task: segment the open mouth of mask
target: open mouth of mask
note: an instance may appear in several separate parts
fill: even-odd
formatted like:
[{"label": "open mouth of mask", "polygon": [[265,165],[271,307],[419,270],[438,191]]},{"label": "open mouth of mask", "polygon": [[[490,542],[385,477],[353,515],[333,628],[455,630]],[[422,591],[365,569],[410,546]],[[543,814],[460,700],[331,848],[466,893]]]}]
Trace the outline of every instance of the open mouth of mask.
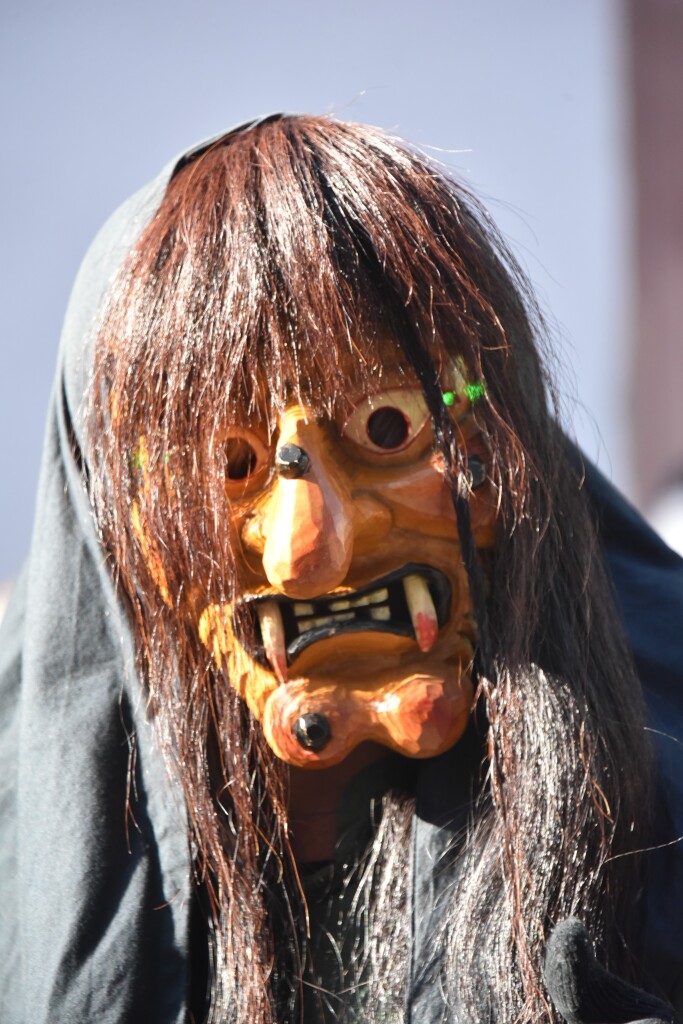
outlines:
[{"label": "open mouth of mask", "polygon": [[240,610],[253,614],[255,646],[249,653],[262,664],[268,663],[278,675],[283,664],[291,665],[302,652],[314,643],[343,634],[375,632],[414,638],[422,651],[429,651],[435,642],[439,631],[448,620],[451,604],[451,585],[445,574],[430,566],[410,563],[356,590],[347,589],[306,601],[288,598],[284,595],[245,596],[240,603]]}]

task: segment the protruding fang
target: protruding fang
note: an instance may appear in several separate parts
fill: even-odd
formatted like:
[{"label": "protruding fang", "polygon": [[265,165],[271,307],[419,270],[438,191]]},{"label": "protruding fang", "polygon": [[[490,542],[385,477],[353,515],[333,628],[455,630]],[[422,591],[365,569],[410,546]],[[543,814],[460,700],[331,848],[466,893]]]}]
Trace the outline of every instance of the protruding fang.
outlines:
[{"label": "protruding fang", "polygon": [[417,642],[423,652],[429,651],[436,641],[438,633],[438,623],[436,611],[427,583],[420,575],[409,575],[403,578],[403,584],[405,596]]},{"label": "protruding fang", "polygon": [[391,617],[390,608],[385,605],[384,606],[372,608],[370,610],[370,618],[376,621],[389,621]]},{"label": "protruding fang", "polygon": [[287,666],[285,632],[281,612],[277,601],[265,601],[257,605],[257,609],[265,653],[279,681],[284,684],[287,680]]}]

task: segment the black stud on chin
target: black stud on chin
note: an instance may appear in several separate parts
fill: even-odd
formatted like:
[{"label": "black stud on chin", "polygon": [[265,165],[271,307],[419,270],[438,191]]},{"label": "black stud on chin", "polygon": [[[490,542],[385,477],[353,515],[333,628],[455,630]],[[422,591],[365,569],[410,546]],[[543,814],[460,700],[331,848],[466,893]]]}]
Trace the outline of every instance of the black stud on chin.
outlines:
[{"label": "black stud on chin", "polygon": [[275,462],[276,469],[280,476],[287,478],[298,478],[304,475],[308,470],[310,466],[310,459],[306,452],[297,445],[288,443],[283,445],[276,451]]},{"label": "black stud on chin", "polygon": [[319,713],[307,713],[297,717],[292,726],[292,731],[298,743],[305,749],[317,752],[323,749],[331,739],[331,729],[327,717]]}]

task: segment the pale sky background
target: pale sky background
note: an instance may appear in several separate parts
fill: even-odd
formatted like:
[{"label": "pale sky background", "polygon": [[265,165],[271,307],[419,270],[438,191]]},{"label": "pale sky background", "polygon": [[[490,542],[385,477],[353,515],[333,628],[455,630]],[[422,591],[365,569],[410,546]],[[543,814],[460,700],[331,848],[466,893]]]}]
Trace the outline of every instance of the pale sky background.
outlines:
[{"label": "pale sky background", "polygon": [[213,0],[120,0],[106,5],[92,0],[3,0],[0,15],[0,133],[4,151],[0,169],[2,339],[0,343],[0,581],[16,574],[28,549],[44,421],[64,309],[80,259],[95,232],[117,204],[155,174],[170,157],[193,142],[253,116],[276,110],[323,112],[379,125],[433,151],[483,197],[531,276],[554,328],[564,370],[562,386],[573,410],[573,428],[585,450],[628,495],[632,493],[627,383],[631,345],[630,174],[623,8],[619,0],[430,0],[349,0],[343,4],[309,0],[233,2]]}]

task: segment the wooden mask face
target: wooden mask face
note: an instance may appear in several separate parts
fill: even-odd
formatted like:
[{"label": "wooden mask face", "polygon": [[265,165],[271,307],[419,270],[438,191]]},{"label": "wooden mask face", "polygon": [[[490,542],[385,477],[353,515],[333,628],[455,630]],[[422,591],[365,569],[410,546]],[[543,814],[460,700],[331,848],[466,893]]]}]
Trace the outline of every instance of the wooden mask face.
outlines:
[{"label": "wooden mask face", "polygon": [[[372,740],[412,757],[432,757],[451,747],[464,732],[472,706],[471,668],[476,635],[467,575],[461,559],[453,505],[440,454],[435,451],[432,425],[417,379],[396,367],[397,348],[384,344],[381,371],[355,384],[350,370],[348,395],[339,397],[334,416],[322,415],[303,399],[286,402],[270,431],[254,412],[241,423],[217,429],[226,460],[226,484],[231,513],[230,528],[243,591],[231,604],[199,604],[198,634],[263,727],[267,741],[280,759],[299,767],[323,768],[339,762],[361,741]],[[455,396],[450,411],[472,476],[471,519],[475,543],[481,548],[493,545],[497,494],[485,474],[487,448],[471,409],[462,375],[455,363],[445,383]],[[250,629],[237,625],[247,617]]]},{"label": "wooden mask face", "polygon": [[[234,537],[239,538],[240,575],[246,582],[245,591],[233,605],[208,605],[200,615],[199,635],[220,663],[226,658],[229,679],[263,726],[268,743],[282,760],[303,767],[326,767],[341,761],[360,741],[373,740],[411,757],[431,757],[448,749],[464,732],[472,705],[471,666],[476,635],[467,576],[461,560],[451,496],[433,440],[432,426],[419,385],[410,375],[392,369],[388,358],[379,381],[339,403],[343,411],[329,419],[298,400],[285,405],[272,435],[253,417],[247,426],[228,427],[223,434]],[[451,409],[475,484],[470,502],[475,544],[484,548],[492,545],[497,501],[483,470],[487,453],[457,369],[452,370],[455,401]],[[250,616],[255,643],[240,644],[235,615]]]}]

